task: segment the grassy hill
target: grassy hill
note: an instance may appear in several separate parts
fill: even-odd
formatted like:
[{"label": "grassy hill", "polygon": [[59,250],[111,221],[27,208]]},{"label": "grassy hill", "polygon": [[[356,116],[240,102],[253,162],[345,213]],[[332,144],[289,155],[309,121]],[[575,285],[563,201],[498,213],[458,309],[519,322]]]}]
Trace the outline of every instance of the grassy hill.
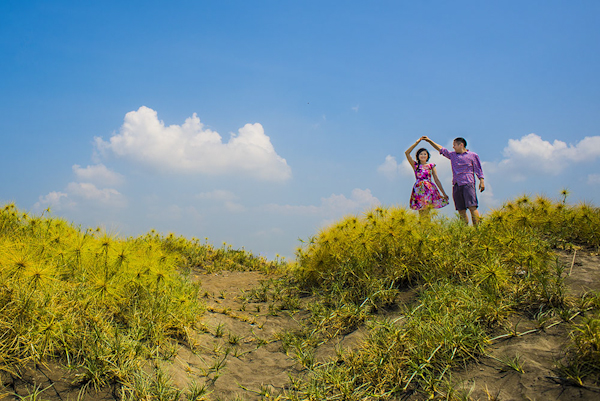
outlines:
[{"label": "grassy hill", "polygon": [[[573,206],[543,198],[521,197],[486,216],[478,227],[465,226],[456,220],[419,221],[417,216],[403,209],[377,208],[360,217],[349,217],[318,234],[298,254],[298,278],[300,287],[314,291],[328,309],[345,312],[337,315],[329,325],[348,327],[357,326],[381,309],[403,307],[402,317],[392,321],[374,320],[364,344],[359,350],[342,355],[338,363],[314,370],[312,390],[303,392],[297,399],[369,399],[395,397],[418,392],[433,397],[445,398],[454,396],[453,386],[448,372],[483,355],[495,329],[517,312],[548,319],[555,316],[566,319],[593,311],[573,329],[573,347],[563,365],[562,373],[579,386],[586,380],[597,381],[600,364],[599,344],[598,294],[586,294],[585,299],[570,299],[565,296],[565,266],[558,263],[553,250],[559,248],[589,247],[597,251],[600,244],[600,209],[584,204]],[[418,301],[408,306],[397,304],[398,294],[407,288],[418,288]]]},{"label": "grassy hill", "polygon": [[[401,208],[375,208],[360,216],[349,216],[308,239],[298,250],[296,262],[272,261],[229,247],[216,248],[205,242],[151,232],[138,238],[115,238],[100,230],[82,229],[55,217],[32,216],[19,212],[13,204],[0,210],[0,397],[35,400],[64,398],[55,390],[32,383],[25,394],[17,391],[14,383],[28,375],[32,367],[52,364],[63,370],[82,399],[93,399],[96,392],[109,388],[110,400],[219,400],[217,371],[206,368],[183,387],[175,385],[158,361],[176,359],[179,348],[197,349],[198,333],[210,331],[204,322],[207,313],[218,313],[247,323],[250,319],[239,317],[251,302],[268,304],[268,314],[285,316],[297,323],[294,329],[283,328],[267,340],[297,363],[288,383],[277,391],[255,390],[237,399],[343,400],[424,398],[469,399],[458,387],[451,373],[482,358],[500,330],[518,314],[538,323],[537,331],[563,324],[571,334],[564,354],[554,370],[566,385],[594,388],[600,379],[600,294],[591,291],[574,297],[565,290],[566,265],[557,261],[556,250],[599,252],[600,243],[600,209],[588,204],[570,205],[563,200],[521,197],[486,215],[478,227],[465,226],[456,219],[421,220],[413,213]],[[233,270],[259,272],[270,281],[236,297],[238,311],[206,305],[209,295],[195,275]],[[364,334],[353,349],[338,349],[327,359],[318,358],[323,345],[360,329]],[[231,355],[231,349],[239,346],[239,335],[230,333],[228,348],[221,360],[223,365]],[[519,358],[504,361],[511,370],[519,371]],[[211,337],[218,339],[224,335],[215,330]],[[501,336],[520,335],[516,330]]]}]

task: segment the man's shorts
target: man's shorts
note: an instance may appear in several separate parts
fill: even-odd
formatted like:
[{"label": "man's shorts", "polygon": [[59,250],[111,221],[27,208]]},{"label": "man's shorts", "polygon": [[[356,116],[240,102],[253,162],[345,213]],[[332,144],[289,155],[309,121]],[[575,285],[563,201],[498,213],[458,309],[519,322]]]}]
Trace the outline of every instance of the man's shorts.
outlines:
[{"label": "man's shorts", "polygon": [[472,206],[478,207],[478,202],[476,192],[476,187],[474,182],[469,184],[463,185],[453,184],[453,198],[456,211],[465,210]]}]

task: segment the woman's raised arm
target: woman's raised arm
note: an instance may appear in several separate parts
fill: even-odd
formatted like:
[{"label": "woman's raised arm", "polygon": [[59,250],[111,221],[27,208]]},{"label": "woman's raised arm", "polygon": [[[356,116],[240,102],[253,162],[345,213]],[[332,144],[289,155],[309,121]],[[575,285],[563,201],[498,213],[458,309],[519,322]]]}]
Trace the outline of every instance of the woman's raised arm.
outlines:
[{"label": "woman's raised arm", "polygon": [[406,157],[411,167],[415,170],[415,162],[410,154],[418,144],[420,142],[422,138],[419,138],[415,143],[408,148],[405,152]]}]

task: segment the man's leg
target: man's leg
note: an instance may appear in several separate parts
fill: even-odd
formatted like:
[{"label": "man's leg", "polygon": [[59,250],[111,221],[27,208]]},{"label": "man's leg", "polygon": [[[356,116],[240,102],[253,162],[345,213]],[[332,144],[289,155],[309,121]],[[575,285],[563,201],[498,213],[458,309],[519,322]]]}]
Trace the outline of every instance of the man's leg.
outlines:
[{"label": "man's leg", "polygon": [[461,220],[466,224],[468,224],[467,211],[467,207],[465,206],[465,202],[463,192],[464,187],[454,184],[453,187],[453,197],[455,208],[459,214]]},{"label": "man's leg", "polygon": [[[464,209],[468,209],[470,211],[472,223],[475,227],[479,223],[480,217],[477,209],[478,207],[478,203],[475,184],[471,183],[461,187],[463,189]],[[466,210],[464,210],[465,218],[466,222]]]},{"label": "man's leg", "polygon": [[[479,224],[480,216],[478,211],[477,206],[472,206],[468,208],[470,212],[472,221],[474,226],[478,225]],[[465,215],[465,219],[466,217],[466,211],[464,211]]]}]

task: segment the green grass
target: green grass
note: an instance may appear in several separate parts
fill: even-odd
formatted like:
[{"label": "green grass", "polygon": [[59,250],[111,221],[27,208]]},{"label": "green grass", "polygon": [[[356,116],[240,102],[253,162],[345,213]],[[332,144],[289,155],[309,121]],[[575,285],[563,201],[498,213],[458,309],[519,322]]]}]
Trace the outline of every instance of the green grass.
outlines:
[{"label": "green grass", "polygon": [[570,346],[567,353],[567,357],[559,365],[561,371],[565,377],[573,381],[576,385],[583,386],[585,381],[590,381],[596,385],[600,383],[600,311],[596,308],[591,314],[583,318],[581,322],[574,325],[570,334],[571,340]]},{"label": "green grass", "polygon": [[522,362],[521,357],[518,353],[514,357],[504,356],[498,358],[492,357],[503,364],[502,370],[506,371],[511,370],[520,373],[525,373],[523,360]]},{"label": "green grass", "polygon": [[171,234],[165,237],[152,231],[147,236],[160,242],[164,250],[178,256],[178,265],[184,272],[194,268],[200,268],[209,273],[218,272],[223,270],[236,271],[260,271],[268,274],[279,272],[286,269],[288,264],[285,258],[277,258],[273,261],[268,260],[262,256],[257,256],[243,249],[235,249],[230,245],[224,243],[221,248],[217,248],[208,243],[208,238],[203,242],[195,238],[189,239]]},{"label": "green grass", "polygon": [[[287,395],[292,400],[327,399],[385,399],[404,396],[416,392],[429,397],[445,398],[455,393],[448,372],[483,355],[490,333],[516,311],[536,316],[551,313],[572,315],[573,311],[564,291],[564,266],[558,263],[553,253],[553,248],[597,247],[600,233],[600,210],[587,204],[573,206],[539,197],[532,201],[524,196],[485,216],[478,227],[467,227],[458,221],[439,218],[420,221],[417,216],[402,208],[376,208],[360,216],[350,216],[311,237],[298,251],[295,277],[300,291],[316,294],[318,306],[312,306],[312,319],[294,341],[287,332],[285,339],[290,344],[312,345],[366,322],[370,325],[367,341],[357,350],[339,354],[335,363],[315,364],[302,379],[308,384]],[[598,377],[597,339],[600,335],[597,321],[593,318],[574,328],[570,366],[583,367],[587,377]],[[379,311],[396,308],[399,293],[415,287],[419,294],[414,304],[407,307],[402,319],[392,322],[378,317]],[[521,372],[522,367],[518,359],[509,361]],[[588,305],[595,305],[594,300],[587,300]]]},{"label": "green grass", "polygon": [[[279,334],[284,350],[304,367],[300,375],[291,377],[292,387],[278,398],[294,400],[334,400],[395,399],[415,395],[445,399],[457,397],[450,371],[485,355],[491,334],[518,311],[538,320],[541,330],[552,317],[561,317],[571,330],[571,343],[559,367],[562,376],[581,386],[600,382],[600,295],[591,292],[576,300],[565,297],[564,280],[567,272],[554,255],[555,248],[600,250],[600,209],[588,204],[568,205],[565,196],[560,201],[522,196],[485,215],[478,227],[465,226],[457,219],[434,218],[420,221],[415,213],[402,208],[375,208],[360,216],[348,216],[309,239],[298,249],[295,265],[279,258],[272,262],[226,245],[220,248],[198,240],[151,232],[138,238],[119,239],[98,229],[82,229],[57,218],[25,215],[9,204],[0,211],[0,376],[18,376],[25,367],[51,360],[78,370],[77,384],[82,392],[114,385],[123,400],[145,399],[168,400],[219,399],[204,386],[193,383],[186,389],[176,389],[168,376],[158,368],[148,370],[148,361],[173,358],[195,330],[208,330],[198,322],[206,307],[198,298],[199,288],[187,277],[192,271],[251,270],[279,274],[239,297],[245,302],[268,302],[269,312],[307,310],[298,321],[300,329]],[[352,351],[338,349],[333,360],[323,361],[316,358],[318,346],[363,326],[366,330],[366,340]],[[207,379],[217,381],[227,360],[217,358]],[[524,368],[517,356],[503,360],[505,365],[519,372]],[[42,399],[44,390],[34,387],[25,399]],[[406,290],[414,294],[411,304],[400,304],[399,299]],[[231,332],[224,341],[235,347],[242,338]],[[215,327],[215,337],[226,336],[223,325]],[[391,311],[397,318],[385,318]]]},{"label": "green grass", "polygon": [[[171,359],[176,355],[179,343],[188,344],[189,334],[199,328],[198,323],[205,310],[204,304],[198,300],[199,286],[191,282],[187,276],[191,269],[215,270],[224,268],[233,269],[270,271],[280,268],[285,262],[269,262],[262,258],[225,246],[221,249],[173,235],[165,237],[153,232],[137,238],[119,239],[98,229],[81,229],[58,218],[29,215],[18,211],[14,205],[6,205],[0,213],[0,376],[18,377],[25,367],[52,360],[79,371],[76,384],[82,392],[114,385],[122,389],[124,399],[140,399],[140,394],[153,394],[160,399],[181,399],[162,371],[146,377],[139,372],[149,359]],[[30,398],[38,400],[41,389],[35,388]],[[190,397],[198,399],[197,392],[192,389]]]}]

